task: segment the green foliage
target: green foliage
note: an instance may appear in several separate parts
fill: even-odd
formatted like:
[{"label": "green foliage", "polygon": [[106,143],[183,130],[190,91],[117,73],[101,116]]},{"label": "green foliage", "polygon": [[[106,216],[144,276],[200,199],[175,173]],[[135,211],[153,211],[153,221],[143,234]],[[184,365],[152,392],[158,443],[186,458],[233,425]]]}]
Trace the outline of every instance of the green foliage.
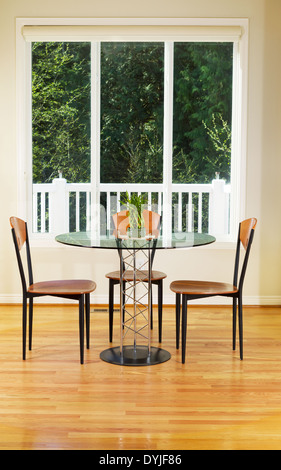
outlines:
[{"label": "green foliage", "polygon": [[[215,176],[215,172],[220,171],[215,164],[210,166],[210,160],[218,158],[209,134],[215,120],[218,130],[219,124],[217,117],[222,116],[224,122],[231,126],[232,104],[232,73],[233,45],[229,43],[175,43],[175,60],[174,82],[175,84],[173,136],[174,153],[173,158],[173,183],[209,183]],[[223,175],[229,181],[230,173],[230,167]],[[223,157],[228,161],[228,154]]]},{"label": "green foliage", "polygon": [[163,77],[164,45],[156,43],[102,43],[101,48],[101,181],[106,183],[113,182],[123,183],[142,182],[158,183],[162,181],[163,175],[163,98],[164,90]]},{"label": "green foliage", "polygon": [[133,229],[142,228],[144,223],[142,213],[145,204],[147,204],[147,197],[144,195],[132,193],[130,197],[128,191],[120,197],[120,204],[126,205],[129,211],[130,227]]},{"label": "green foliage", "polygon": [[212,153],[203,157],[207,164],[206,166],[208,169],[209,173],[213,173],[217,172],[220,173],[220,178],[229,179],[230,174],[231,152],[231,130],[227,122],[223,120],[222,116],[219,114],[218,116],[214,115],[212,117],[212,128],[207,127],[205,121],[203,124],[212,142],[214,149]]},{"label": "green foliage", "polygon": [[37,183],[44,182],[50,182],[61,171],[64,177],[70,182],[85,182],[90,180],[90,46],[86,43],[34,43],[32,47],[32,104],[33,148],[33,181]]}]

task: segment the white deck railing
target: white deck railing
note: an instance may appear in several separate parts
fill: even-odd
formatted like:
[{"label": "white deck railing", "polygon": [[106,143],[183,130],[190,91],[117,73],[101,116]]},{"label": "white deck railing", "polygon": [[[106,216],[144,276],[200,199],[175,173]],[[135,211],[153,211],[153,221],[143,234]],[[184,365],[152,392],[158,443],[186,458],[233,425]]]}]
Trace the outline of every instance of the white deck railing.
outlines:
[{"label": "white deck railing", "polygon": [[[163,215],[163,219],[166,213],[171,214],[173,229],[179,231],[186,230],[190,231],[195,230],[199,232],[206,231],[211,233],[224,234],[229,233],[230,191],[230,185],[225,184],[225,180],[214,179],[211,184],[172,184],[168,202],[172,208],[170,212],[162,209],[167,203],[167,192],[164,196],[164,184],[100,184],[99,191],[99,210],[106,229],[110,229],[112,213],[121,210],[120,197],[124,191],[148,194],[148,207]],[[89,230],[91,226],[91,219],[94,213],[91,206],[92,198],[92,187],[90,183],[69,183],[63,178],[55,178],[51,184],[33,184],[33,233],[62,233],[70,231]]]}]

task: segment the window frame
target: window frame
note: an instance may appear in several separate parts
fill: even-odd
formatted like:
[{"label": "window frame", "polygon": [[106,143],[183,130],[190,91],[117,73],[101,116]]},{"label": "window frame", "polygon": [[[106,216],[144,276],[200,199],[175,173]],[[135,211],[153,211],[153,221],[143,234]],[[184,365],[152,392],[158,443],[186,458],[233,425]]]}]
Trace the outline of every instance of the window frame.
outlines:
[{"label": "window frame", "polygon": [[[26,41],[23,35],[24,26],[70,26],[102,26],[111,27],[119,26],[176,27],[180,28],[184,26],[201,27],[212,27],[218,34],[218,39],[223,40],[221,36],[226,28],[240,27],[242,32],[239,41],[234,41],[233,80],[233,100],[232,121],[233,125],[231,167],[232,178],[231,185],[232,199],[230,221],[230,235],[222,238],[223,243],[219,246],[230,246],[228,242],[235,242],[238,222],[245,217],[246,173],[247,139],[248,51],[248,19],[230,18],[112,18],[72,18],[16,18],[16,63],[17,69],[16,78],[17,100],[17,148],[18,170],[18,214],[27,221],[32,222],[32,100],[31,77],[31,43]],[[172,105],[173,87],[173,40],[166,39],[165,46],[165,61],[167,65],[164,79],[165,83],[164,118],[163,166],[164,207],[169,210],[170,206],[168,202],[172,189],[172,135],[173,123],[169,118]],[[99,125],[99,106],[93,106],[100,102],[99,91],[100,87],[98,70],[100,66],[99,59],[99,42],[95,41],[94,49],[92,43],[92,75],[95,79],[94,93],[91,98],[94,117],[91,121],[91,127],[92,139],[98,144],[92,148],[91,163],[92,205],[98,202],[98,190],[100,170],[100,161],[99,144],[100,140]],[[38,242],[41,246],[53,244],[49,236],[45,236]],[[165,232],[170,230],[171,215],[168,211],[164,228]],[[31,241],[37,239],[36,234],[30,233]],[[183,38],[174,40],[178,42]]]}]

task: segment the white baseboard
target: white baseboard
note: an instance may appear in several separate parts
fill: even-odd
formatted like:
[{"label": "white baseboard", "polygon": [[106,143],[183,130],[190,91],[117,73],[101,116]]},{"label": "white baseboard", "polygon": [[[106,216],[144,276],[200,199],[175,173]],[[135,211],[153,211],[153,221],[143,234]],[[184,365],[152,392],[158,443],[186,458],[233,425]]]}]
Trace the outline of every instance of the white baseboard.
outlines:
[{"label": "white baseboard", "polygon": [[[260,306],[281,306],[281,296],[244,296],[243,301],[244,305]],[[222,297],[211,297],[213,298],[200,299],[192,301],[193,305],[231,305],[231,299]],[[35,302],[39,304],[74,304],[76,301],[65,299],[45,296],[45,297],[35,298]],[[0,294],[0,304],[22,304],[22,294]],[[104,305],[108,304],[108,296],[104,295],[97,295],[93,294],[91,297],[91,304]],[[175,305],[175,295],[166,295],[163,299],[163,305]],[[115,303],[119,303],[117,299]]]}]

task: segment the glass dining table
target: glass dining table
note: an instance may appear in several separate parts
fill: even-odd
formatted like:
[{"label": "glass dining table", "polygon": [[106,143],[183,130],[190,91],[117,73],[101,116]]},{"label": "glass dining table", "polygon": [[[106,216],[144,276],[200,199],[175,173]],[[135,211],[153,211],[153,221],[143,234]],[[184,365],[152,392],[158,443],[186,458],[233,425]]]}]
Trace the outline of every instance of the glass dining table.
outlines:
[{"label": "glass dining table", "polygon": [[207,245],[216,241],[215,237],[207,233],[185,232],[177,232],[166,235],[161,235],[156,238],[151,235],[141,237],[127,236],[115,236],[111,231],[101,235],[95,231],[90,232],[73,232],[56,235],[56,241],[66,245],[98,249],[117,250],[119,255],[120,283],[120,341],[118,346],[108,348],[101,352],[100,357],[103,361],[118,365],[131,366],[138,366],[153,365],[169,361],[171,354],[163,348],[152,346],[151,320],[152,310],[152,298],[151,294],[152,284],[152,265],[154,257],[156,251],[168,249],[185,249]]}]

